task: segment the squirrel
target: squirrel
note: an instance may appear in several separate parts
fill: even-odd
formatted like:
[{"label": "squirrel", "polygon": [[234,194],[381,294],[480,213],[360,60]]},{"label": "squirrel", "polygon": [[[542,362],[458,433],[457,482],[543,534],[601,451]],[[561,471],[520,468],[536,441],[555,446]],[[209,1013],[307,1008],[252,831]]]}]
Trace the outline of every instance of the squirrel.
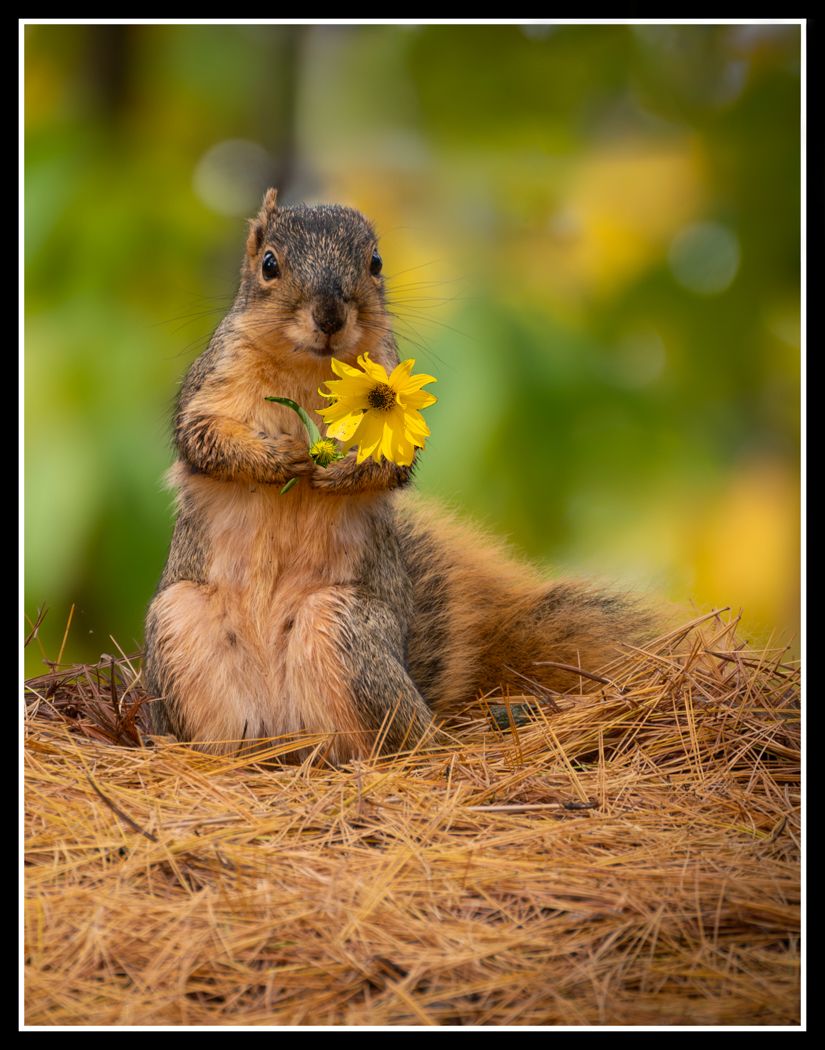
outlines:
[{"label": "squirrel", "polygon": [[[323,405],[319,387],[332,377],[331,357],[350,363],[366,352],[390,372],[399,359],[387,306],[376,232],[360,211],[339,205],[278,206],[276,190],[270,188],[249,227],[237,297],[203,353],[191,364],[178,394],[172,428],[177,456],[167,478],[176,492],[177,515],[169,555],[146,618],[144,668],[153,728],[215,753],[231,753],[247,740],[304,732],[329,735],[328,761],[338,765],[373,753],[408,749],[437,730],[439,713],[497,687],[523,692],[564,691],[580,681],[564,664],[595,670],[617,656],[617,642],[636,639],[651,623],[635,600],[572,581],[550,581],[484,534],[419,503],[407,493],[415,467],[368,459],[359,464],[354,451],[323,468],[312,460],[304,426],[289,408],[264,400],[269,395],[292,398],[314,416]],[[279,490],[292,478],[301,479],[286,495]]]}]

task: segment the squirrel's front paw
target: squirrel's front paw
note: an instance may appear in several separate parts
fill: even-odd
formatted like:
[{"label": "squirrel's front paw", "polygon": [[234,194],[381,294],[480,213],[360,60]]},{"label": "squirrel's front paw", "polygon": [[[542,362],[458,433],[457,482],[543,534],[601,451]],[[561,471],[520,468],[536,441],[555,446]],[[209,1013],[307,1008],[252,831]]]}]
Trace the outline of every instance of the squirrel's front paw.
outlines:
[{"label": "squirrel's front paw", "polygon": [[272,464],[275,481],[281,480],[285,477],[301,477],[311,475],[316,468],[316,464],[309,455],[309,450],[305,440],[290,434],[285,434],[277,437],[265,439],[265,445]]},{"label": "squirrel's front paw", "polygon": [[409,468],[401,467],[382,459],[379,463],[370,460],[357,464],[356,453],[352,451],[342,459],[332,462],[326,468],[316,467],[309,480],[312,488],[328,492],[351,493],[392,488],[405,483],[409,477]]},{"label": "squirrel's front paw", "polygon": [[334,491],[350,487],[356,467],[355,458],[355,453],[353,452],[339,460],[333,461],[325,467],[314,464],[314,470],[309,479],[312,488],[327,491]]}]

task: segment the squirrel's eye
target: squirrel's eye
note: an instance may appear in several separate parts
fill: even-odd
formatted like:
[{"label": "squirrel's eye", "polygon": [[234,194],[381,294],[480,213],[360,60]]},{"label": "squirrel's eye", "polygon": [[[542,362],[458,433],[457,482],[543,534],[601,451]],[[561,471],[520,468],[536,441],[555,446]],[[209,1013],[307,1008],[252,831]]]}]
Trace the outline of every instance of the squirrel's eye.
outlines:
[{"label": "squirrel's eye", "polygon": [[382,260],[377,250],[374,250],[370,262],[370,272],[373,276],[377,276],[381,273],[382,267]]},{"label": "squirrel's eye", "polygon": [[280,275],[280,268],[275,254],[268,250],[264,255],[262,265],[262,274],[266,280],[272,280]]}]

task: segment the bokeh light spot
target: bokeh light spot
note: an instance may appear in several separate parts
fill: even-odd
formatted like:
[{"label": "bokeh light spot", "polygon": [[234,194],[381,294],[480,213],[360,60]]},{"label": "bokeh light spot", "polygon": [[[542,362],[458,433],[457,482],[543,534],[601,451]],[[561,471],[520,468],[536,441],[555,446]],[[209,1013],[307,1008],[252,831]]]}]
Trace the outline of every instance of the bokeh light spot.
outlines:
[{"label": "bokeh light spot", "polygon": [[678,283],[691,292],[702,295],[714,295],[725,291],[732,283],[739,269],[741,253],[738,237],[727,227],[716,222],[704,222],[691,225],[681,230],[671,243],[668,255],[669,264]]},{"label": "bokeh light spot", "polygon": [[256,211],[273,169],[273,161],[267,151],[257,143],[244,140],[225,140],[211,147],[199,160],[193,173],[193,186],[196,194],[207,207],[221,215],[244,217]]}]

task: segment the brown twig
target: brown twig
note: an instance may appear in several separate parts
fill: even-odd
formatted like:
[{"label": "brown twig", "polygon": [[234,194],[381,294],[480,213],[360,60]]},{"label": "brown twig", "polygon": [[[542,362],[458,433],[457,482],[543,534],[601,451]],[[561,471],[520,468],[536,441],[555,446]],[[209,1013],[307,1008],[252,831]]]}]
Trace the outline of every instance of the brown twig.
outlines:
[{"label": "brown twig", "polygon": [[24,642],[24,648],[28,646],[32,639],[38,636],[38,631],[44,620],[48,610],[46,606],[44,605],[39,608],[35,621],[33,623],[27,616],[26,618],[31,626],[31,630]]},{"label": "brown twig", "polygon": [[593,672],[586,671],[579,667],[572,665],[551,661],[535,661],[535,666],[547,666],[554,667],[602,684],[609,685],[617,690],[620,694],[624,694],[625,688],[620,686],[611,679]]},{"label": "brown twig", "polygon": [[117,816],[131,828],[153,842],[159,842],[158,838],[152,833],[145,830],[130,817],[119,808],[111,799],[107,797],[95,783],[90,775],[86,772],[86,776],[93,789],[101,799]]}]

